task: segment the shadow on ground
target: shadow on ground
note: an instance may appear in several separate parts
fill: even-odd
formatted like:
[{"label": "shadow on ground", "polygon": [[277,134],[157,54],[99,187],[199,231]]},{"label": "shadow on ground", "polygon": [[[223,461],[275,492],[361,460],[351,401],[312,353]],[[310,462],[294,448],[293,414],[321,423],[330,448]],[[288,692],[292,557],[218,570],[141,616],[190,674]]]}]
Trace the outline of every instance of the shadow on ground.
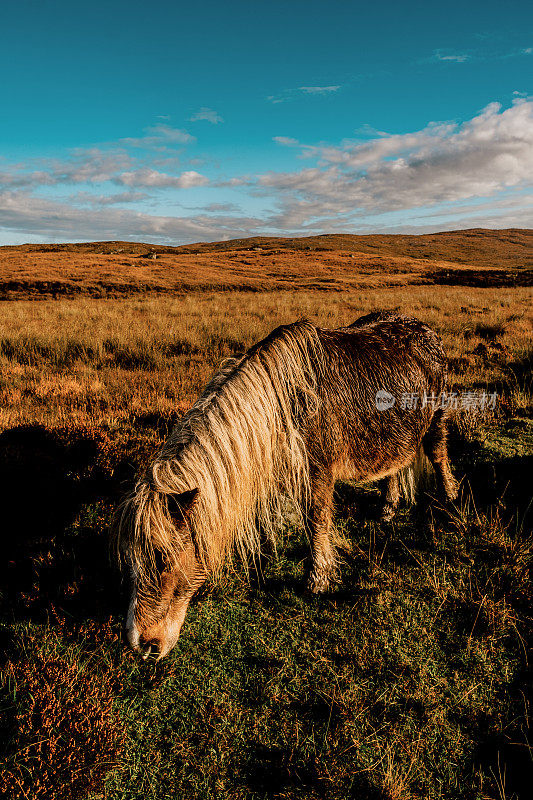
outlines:
[{"label": "shadow on ground", "polygon": [[[273,798],[303,798],[310,800],[340,797],[338,788],[333,789],[319,758],[304,761],[294,759],[294,754],[289,747],[273,747],[251,741],[249,745],[249,749],[241,764],[237,767],[239,783],[246,787],[246,791],[256,797]],[[358,774],[354,774],[350,785],[345,786],[345,800],[390,800],[390,795],[377,789],[366,776],[363,769]]]},{"label": "shadow on ground", "polygon": [[46,618],[52,608],[74,619],[104,619],[115,611],[120,600],[116,573],[110,559],[107,530],[113,507],[121,490],[121,479],[128,468],[120,465],[113,472],[99,464],[101,442],[84,431],[66,435],[35,426],[14,428],[0,435],[0,500],[2,511],[2,534],[0,542],[0,577],[2,611],[9,621],[24,619],[38,621]]}]

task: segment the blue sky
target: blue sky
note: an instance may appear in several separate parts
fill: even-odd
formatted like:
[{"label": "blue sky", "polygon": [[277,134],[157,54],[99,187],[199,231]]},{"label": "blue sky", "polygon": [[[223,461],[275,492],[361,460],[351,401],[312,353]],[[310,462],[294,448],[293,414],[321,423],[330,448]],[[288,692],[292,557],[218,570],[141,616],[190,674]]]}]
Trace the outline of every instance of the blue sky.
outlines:
[{"label": "blue sky", "polygon": [[0,243],[117,239],[178,243],[256,235],[302,235],[327,232],[421,232],[472,227],[533,227],[533,5],[529,2],[379,2],[206,2],[194,4],[113,0],[88,4],[48,0],[21,0],[3,5],[0,36],[1,92],[0,161]]}]

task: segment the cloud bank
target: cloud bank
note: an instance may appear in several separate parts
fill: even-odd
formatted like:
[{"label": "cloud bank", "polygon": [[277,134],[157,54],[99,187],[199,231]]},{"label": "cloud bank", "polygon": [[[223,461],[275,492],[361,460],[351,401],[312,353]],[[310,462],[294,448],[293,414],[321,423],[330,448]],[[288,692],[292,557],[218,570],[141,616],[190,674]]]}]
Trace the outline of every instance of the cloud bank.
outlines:
[{"label": "cloud bank", "polygon": [[[272,170],[253,175],[226,174],[210,166],[209,158],[202,160],[202,172],[189,168],[199,161],[187,152],[196,140],[184,130],[161,123],[145,129],[143,136],[67,153],[64,159],[37,159],[25,164],[0,164],[0,226],[6,242],[11,237],[31,236],[43,239],[151,239],[178,243],[267,233],[284,235],[341,230],[356,232],[447,229],[483,226],[492,227],[531,226],[533,215],[533,100],[518,96],[508,109],[493,102],[467,122],[432,122],[420,130],[399,134],[390,134],[367,127],[359,130],[359,138],[333,143],[305,143],[281,134],[273,138],[278,147],[289,148],[295,169],[283,172]],[[189,209],[183,204],[189,195],[195,199]],[[326,90],[337,87],[301,87]],[[240,210],[253,207],[253,215]]]},{"label": "cloud bank", "polygon": [[406,211],[439,204],[451,204],[465,199],[494,197],[498,192],[521,191],[533,187],[533,102],[518,101],[504,111],[498,103],[489,104],[478,116],[460,125],[456,123],[431,124],[417,132],[398,135],[381,135],[364,143],[347,143],[337,147],[301,145],[301,156],[318,160],[317,166],[287,173],[268,173],[259,178],[260,187],[283,195],[278,225],[308,224],[309,220],[323,215]]}]

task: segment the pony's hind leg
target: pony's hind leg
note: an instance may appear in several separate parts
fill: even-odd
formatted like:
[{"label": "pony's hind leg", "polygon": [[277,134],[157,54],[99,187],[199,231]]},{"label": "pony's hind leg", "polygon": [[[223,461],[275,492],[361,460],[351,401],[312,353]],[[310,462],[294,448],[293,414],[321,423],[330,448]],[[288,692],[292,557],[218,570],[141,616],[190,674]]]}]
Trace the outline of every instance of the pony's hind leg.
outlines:
[{"label": "pony's hind leg", "polygon": [[311,495],[310,506],[306,521],[307,532],[310,540],[312,561],[307,583],[308,589],[315,593],[324,592],[328,590],[336,565],[335,549],[332,543],[331,538],[334,481],[330,472],[325,473],[315,476],[311,483]]},{"label": "pony's hind leg", "polygon": [[382,506],[380,516],[381,521],[388,521],[392,520],[396,513],[400,498],[400,492],[398,474],[391,475],[383,481],[382,494],[381,493]]},{"label": "pony's hind leg", "polygon": [[444,500],[452,502],[458,497],[458,484],[451,471],[447,447],[447,430],[445,409],[437,409],[434,415],[429,428],[423,438],[423,448],[434,469],[438,490]]}]

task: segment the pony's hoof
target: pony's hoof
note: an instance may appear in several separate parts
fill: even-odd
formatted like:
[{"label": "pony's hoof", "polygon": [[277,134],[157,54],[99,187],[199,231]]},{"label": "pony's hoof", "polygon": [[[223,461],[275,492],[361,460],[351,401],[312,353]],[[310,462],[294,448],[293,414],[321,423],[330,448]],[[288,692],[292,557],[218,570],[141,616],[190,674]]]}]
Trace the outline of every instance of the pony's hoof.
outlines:
[{"label": "pony's hoof", "polygon": [[392,504],[386,503],[382,508],[381,512],[379,517],[380,521],[387,522],[391,521],[395,517],[397,509]]},{"label": "pony's hoof", "polygon": [[323,593],[328,591],[330,587],[330,578],[326,575],[322,575],[315,573],[311,573],[308,578],[307,583],[307,590],[312,593],[315,594]]}]

